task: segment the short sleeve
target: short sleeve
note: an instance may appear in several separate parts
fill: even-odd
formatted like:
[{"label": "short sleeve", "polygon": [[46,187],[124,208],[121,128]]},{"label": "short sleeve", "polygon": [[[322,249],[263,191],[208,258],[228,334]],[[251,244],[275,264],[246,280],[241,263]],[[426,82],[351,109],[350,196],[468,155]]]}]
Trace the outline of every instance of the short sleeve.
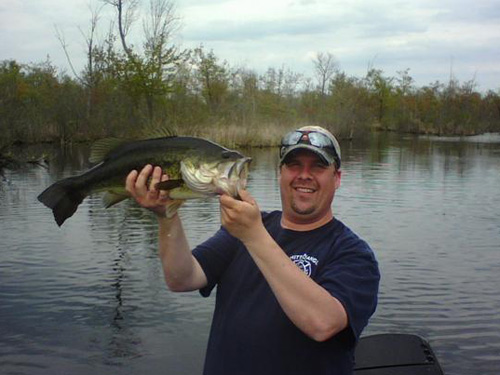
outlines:
[{"label": "short sleeve", "polygon": [[378,265],[372,250],[364,241],[358,238],[354,239],[352,238],[335,245],[342,249],[341,251],[335,251],[336,256],[332,258],[328,264],[320,271],[316,281],[327,290],[343,305],[348,316],[350,335],[350,344],[354,345],[371,316],[374,312],[377,304],[377,299],[380,276]]},{"label": "short sleeve", "polygon": [[225,230],[222,226],[212,237],[199,245],[192,251],[193,255],[197,260],[205,273],[207,280],[207,284],[204,288],[200,289],[200,294],[205,297],[208,297],[233,259],[238,247],[239,241]]}]

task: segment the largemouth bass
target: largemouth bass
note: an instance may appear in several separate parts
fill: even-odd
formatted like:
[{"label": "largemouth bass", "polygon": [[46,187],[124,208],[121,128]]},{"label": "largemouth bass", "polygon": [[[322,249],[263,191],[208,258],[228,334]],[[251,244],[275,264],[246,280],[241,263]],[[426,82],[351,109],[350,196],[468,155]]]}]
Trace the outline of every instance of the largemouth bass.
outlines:
[{"label": "largemouth bass", "polygon": [[53,184],[38,196],[38,200],[48,207],[52,209],[56,223],[61,226],[65,220],[73,215],[84,198],[93,193],[106,191],[103,205],[107,208],[129,197],[124,187],[126,176],[134,169],[139,171],[148,164],[161,167],[169,177],[168,181],[158,183],[157,187],[162,190],[168,190],[170,199],[181,200],[213,196],[225,193],[238,198],[238,190],[246,188],[250,159],[236,151],[230,150],[208,140],[194,137],[173,136],[128,142],[116,139],[104,139],[95,143],[91,150],[90,162],[99,164],[80,175],[66,178]]}]

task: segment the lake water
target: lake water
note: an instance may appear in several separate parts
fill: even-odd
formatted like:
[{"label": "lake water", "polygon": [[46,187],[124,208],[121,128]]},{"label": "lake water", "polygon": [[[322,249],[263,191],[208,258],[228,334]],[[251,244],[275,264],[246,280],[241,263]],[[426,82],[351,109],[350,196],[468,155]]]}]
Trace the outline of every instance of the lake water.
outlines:
[{"label": "lake water", "polygon": [[[6,171],[0,183],[0,374],[164,374],[189,375],[201,373],[214,300],[201,298],[198,293],[174,294],[166,290],[157,254],[156,221],[151,215],[128,201],[108,210],[102,209],[99,195],[86,199],[74,216],[58,229],[50,211],[36,200],[36,196],[55,180],[81,172],[87,168],[88,150],[82,146],[62,151],[46,147],[53,157],[49,169],[32,166],[16,171]],[[500,370],[500,136],[496,134],[467,138],[405,137],[379,134],[355,143],[343,143],[343,166],[342,185],[333,203],[335,215],[371,244],[377,254],[382,274],[379,307],[364,334],[398,332],[419,334],[430,342],[447,374],[469,374],[497,375]],[[245,150],[254,159],[248,188],[263,210],[280,209],[275,149]],[[217,200],[188,202],[180,211],[191,246],[205,239],[219,227]]]}]

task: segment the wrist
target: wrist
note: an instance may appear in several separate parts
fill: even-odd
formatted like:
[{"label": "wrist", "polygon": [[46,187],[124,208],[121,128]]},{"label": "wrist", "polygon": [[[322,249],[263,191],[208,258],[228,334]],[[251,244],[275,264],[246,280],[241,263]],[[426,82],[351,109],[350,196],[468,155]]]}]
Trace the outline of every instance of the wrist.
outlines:
[{"label": "wrist", "polygon": [[161,209],[156,210],[152,210],[158,218],[159,219],[172,219],[177,216],[178,211],[179,209],[185,201],[186,200],[169,200],[165,205],[161,207]]},{"label": "wrist", "polygon": [[168,216],[164,213],[156,213],[155,211],[155,216],[156,216],[159,223],[162,224],[168,224],[176,220],[177,219],[179,219],[178,213],[176,211],[173,215],[169,216]]},{"label": "wrist", "polygon": [[263,225],[254,231],[250,231],[251,236],[250,236],[246,238],[242,238],[241,240],[245,246],[249,249],[251,248],[255,248],[257,249],[262,248],[263,244],[269,236],[269,234]]}]

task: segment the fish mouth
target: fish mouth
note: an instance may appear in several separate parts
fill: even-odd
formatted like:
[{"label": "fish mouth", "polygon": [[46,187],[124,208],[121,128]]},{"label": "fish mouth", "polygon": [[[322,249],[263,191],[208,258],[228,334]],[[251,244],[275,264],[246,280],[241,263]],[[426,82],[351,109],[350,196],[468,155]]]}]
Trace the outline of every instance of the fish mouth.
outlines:
[{"label": "fish mouth", "polygon": [[245,182],[245,186],[242,188],[246,187],[246,181],[249,173],[249,166],[252,160],[251,158],[247,157],[240,159],[236,160],[236,161],[230,170],[227,176],[227,178],[231,179],[232,178],[238,178],[240,182],[241,181],[244,180]]},{"label": "fish mouth", "polygon": [[216,194],[222,194],[226,193],[234,197],[239,197],[239,191],[246,188],[249,171],[249,166],[252,160],[250,157],[246,157],[235,160],[231,166],[230,164],[217,183],[219,188]]},{"label": "fish mouth", "polygon": [[246,188],[247,181],[249,173],[249,165],[252,159],[248,157],[243,157],[235,160],[227,161],[222,161],[218,163],[208,163],[197,166],[188,162],[181,162],[181,172],[183,180],[190,189],[194,191],[208,196],[215,195],[228,194],[236,198],[239,197],[239,190]]}]

